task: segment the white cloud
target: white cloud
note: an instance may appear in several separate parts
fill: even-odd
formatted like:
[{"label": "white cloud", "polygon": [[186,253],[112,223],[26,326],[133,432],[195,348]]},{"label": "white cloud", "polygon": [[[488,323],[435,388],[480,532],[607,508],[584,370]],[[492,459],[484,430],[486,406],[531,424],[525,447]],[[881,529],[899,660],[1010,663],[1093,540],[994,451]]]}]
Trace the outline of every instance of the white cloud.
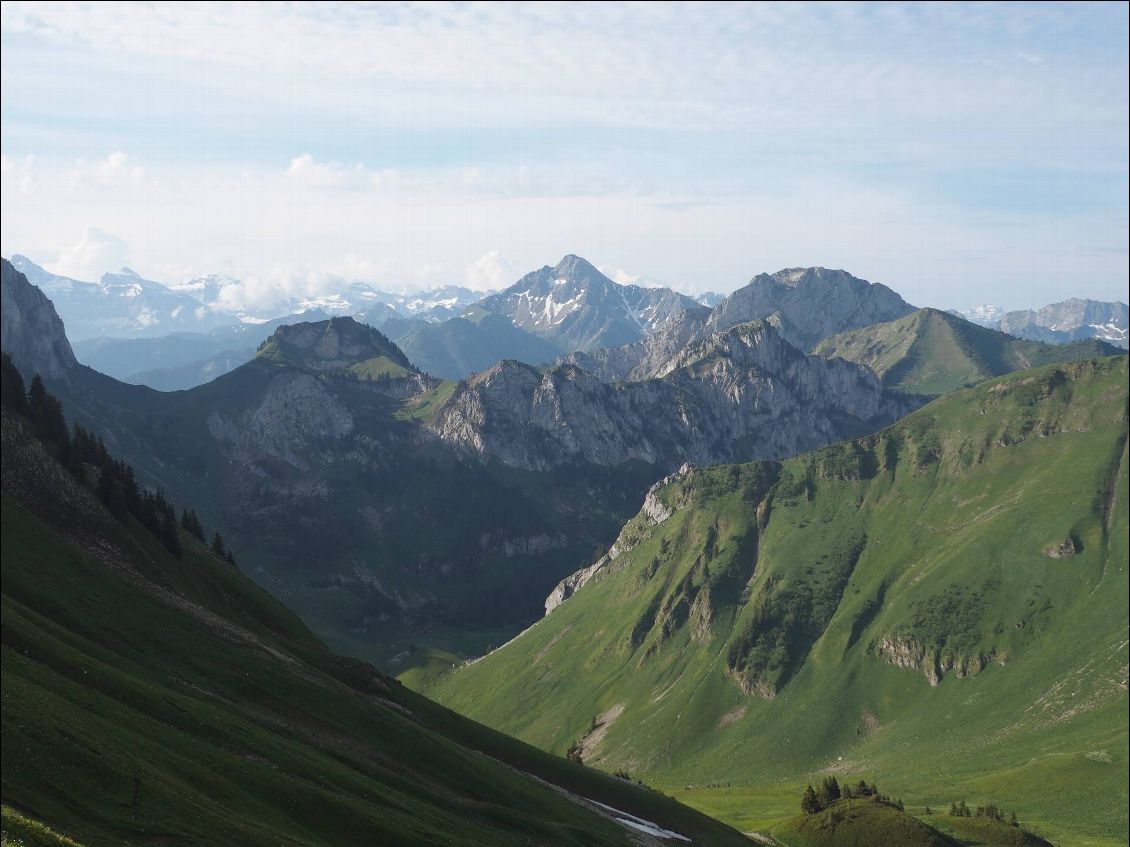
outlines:
[{"label": "white cloud", "polygon": [[110,154],[103,160],[95,164],[91,171],[92,178],[100,186],[112,189],[145,187],[146,173],[144,166],[130,164],[128,155],[123,151],[119,150]]},{"label": "white cloud", "polygon": [[[317,79],[315,97],[332,109],[360,116],[377,105],[392,126],[449,125],[454,114],[461,123],[514,125],[514,116],[552,126],[566,117],[629,126],[755,128],[770,122],[793,130],[827,128],[826,112],[853,125],[869,125],[878,102],[889,112],[917,111],[924,99],[943,119],[982,114],[1028,119],[1032,106],[1056,106],[1061,114],[1108,110],[1125,85],[1079,57],[1059,62],[1058,46],[1088,36],[1099,11],[1071,14],[1053,4],[992,4],[984,11],[959,4],[766,4],[756,3],[570,4],[239,4],[33,3],[5,2],[2,8],[4,32],[68,51],[184,63],[215,70],[226,83],[237,73],[244,89],[274,75],[268,97],[292,104],[306,99]],[[1016,77],[1016,57],[1029,66],[1028,77]],[[1115,27],[1117,12],[1104,14]]]},{"label": "white cloud", "polygon": [[631,284],[645,284],[640,282],[642,275],[634,274],[630,274],[623,270],[608,264],[599,264],[595,267],[604,275],[615,282],[626,285]]},{"label": "white cloud", "polygon": [[12,160],[8,156],[0,154],[0,173],[4,182],[15,184],[21,194],[29,194],[35,190],[34,156],[28,155],[18,160]]},{"label": "white cloud", "polygon": [[62,251],[57,261],[48,265],[47,269],[58,274],[85,281],[96,281],[105,273],[119,270],[127,264],[128,252],[128,245],[123,239],[94,227],[87,227],[78,241],[70,247]]},{"label": "white cloud", "polygon": [[345,280],[338,275],[324,270],[295,265],[278,264],[261,274],[251,273],[243,276],[235,283],[223,287],[217,304],[220,309],[235,312],[244,310],[257,311],[277,309],[282,307],[301,308],[310,304],[303,302],[324,299],[331,299],[346,286]]},{"label": "white cloud", "polygon": [[481,291],[505,288],[516,281],[520,274],[515,274],[514,266],[498,249],[489,251],[467,266],[464,273],[464,282],[467,287]]},{"label": "white cloud", "polygon": [[129,155],[123,151],[119,150],[109,154],[103,159],[91,162],[83,158],[75,160],[70,167],[57,174],[57,186],[68,191],[129,192],[140,192],[154,187],[150,181],[145,167],[131,162]]},{"label": "white cloud", "polygon": [[311,154],[304,154],[292,159],[285,173],[287,179],[291,184],[307,188],[356,188],[373,187],[375,183],[373,175],[369,174],[362,164],[347,166],[337,162],[317,162]]}]

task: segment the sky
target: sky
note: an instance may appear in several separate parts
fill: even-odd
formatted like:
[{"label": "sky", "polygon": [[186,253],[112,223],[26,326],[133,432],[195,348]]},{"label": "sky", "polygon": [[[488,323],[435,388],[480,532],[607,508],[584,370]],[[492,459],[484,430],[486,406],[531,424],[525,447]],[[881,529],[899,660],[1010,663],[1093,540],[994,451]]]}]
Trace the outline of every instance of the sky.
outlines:
[{"label": "sky", "polygon": [[1033,307],[1072,296],[1128,299],[1128,7],[1127,3],[547,4],[89,4],[4,2],[0,10],[0,253],[26,255],[56,272],[88,280],[127,264],[147,278],[175,282],[210,273],[239,277],[251,307],[280,296],[317,295],[344,278],[399,291],[450,283],[498,289],[570,252],[584,256],[618,279],[669,285],[687,292],[732,291],[760,272],[820,264],[890,285],[915,305]]}]

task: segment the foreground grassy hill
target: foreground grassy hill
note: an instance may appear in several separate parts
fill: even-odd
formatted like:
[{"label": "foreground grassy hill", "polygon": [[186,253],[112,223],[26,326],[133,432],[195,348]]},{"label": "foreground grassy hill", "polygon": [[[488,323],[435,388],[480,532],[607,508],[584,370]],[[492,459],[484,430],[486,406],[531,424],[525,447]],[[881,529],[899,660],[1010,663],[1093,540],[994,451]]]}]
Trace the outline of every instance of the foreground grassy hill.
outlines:
[{"label": "foreground grassy hill", "polygon": [[837,357],[869,367],[890,387],[907,393],[936,396],[995,376],[1043,365],[1118,354],[1117,348],[1098,340],[1088,340],[1059,345],[1021,339],[976,325],[959,317],[926,307],[897,320],[835,335],[821,342],[813,353],[829,358]]},{"label": "foreground grassy hill", "polygon": [[88,487],[60,465],[23,417],[3,414],[2,581],[2,792],[5,838],[32,844],[109,844],[310,845],[320,844],[625,845],[637,843],[617,818],[628,812],[705,844],[746,844],[741,835],[652,791],[540,752],[438,707],[365,664],[331,654],[292,613],[185,532],[179,556],[130,517],[115,521]]},{"label": "foreground grassy hill", "polygon": [[426,692],[460,711],[554,752],[573,750],[596,767],[627,770],[744,829],[765,829],[795,814],[799,786],[825,772],[878,776],[912,805],[946,806],[956,799],[997,803],[1014,810],[1036,831],[1073,845],[1127,843],[1127,358],[1123,356],[1015,373],[941,398],[883,432],[788,460],[689,470],[653,491],[593,580],[508,646],[432,682]]},{"label": "foreground grassy hill", "polygon": [[891,806],[874,802],[869,798],[838,802],[831,808],[812,815],[797,815],[774,829],[773,836],[777,841],[790,847],[873,847],[880,844],[884,847],[955,847],[963,843],[946,835],[913,817]]}]

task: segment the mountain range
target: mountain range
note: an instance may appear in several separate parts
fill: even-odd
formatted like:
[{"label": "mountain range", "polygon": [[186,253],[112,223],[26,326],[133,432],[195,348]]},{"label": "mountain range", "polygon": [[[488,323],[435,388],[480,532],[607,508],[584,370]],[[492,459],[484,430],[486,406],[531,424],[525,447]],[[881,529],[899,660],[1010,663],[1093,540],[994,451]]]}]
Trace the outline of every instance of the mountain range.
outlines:
[{"label": "mountain range", "polygon": [[1022,338],[1053,343],[1067,343],[1080,340],[1097,339],[1127,349],[1130,327],[1127,303],[1073,298],[1061,302],[1030,310],[1006,311],[997,306],[987,305],[954,313],[972,322]]},{"label": "mountain range", "polygon": [[[49,301],[6,262],[4,344],[24,373],[41,372],[78,420],[98,433],[148,480],[192,499],[246,551],[251,574],[295,609],[330,643],[382,661],[420,641],[459,651],[480,648],[535,618],[548,591],[598,547],[608,545],[655,479],[687,462],[703,464],[784,457],[881,428],[925,401],[926,397],[893,391],[864,363],[807,354],[786,342],[773,319],[743,323],[690,342],[647,379],[611,384],[568,362],[543,369],[506,359],[461,382],[429,377],[384,334],[348,318],[278,327],[249,362],[203,386],[171,395],[121,383],[76,362]],[[1066,358],[1094,355],[1091,349],[1048,348]]]},{"label": "mountain range", "polygon": [[[399,344],[422,372],[457,380],[509,358],[532,364],[574,364],[608,382],[650,378],[690,343],[740,323],[767,318],[792,345],[808,352],[825,337],[904,317],[915,310],[888,288],[861,280],[844,271],[821,268],[794,268],[757,276],[730,296],[711,293],[691,298],[667,288],[616,283],[585,260],[573,255],[525,276],[503,292],[485,294],[454,285],[405,295],[383,292],[366,283],[341,281],[319,297],[294,297],[275,303],[269,315],[240,308],[240,280],[213,275],[166,286],[141,278],[127,268],[94,284],[57,276],[18,254],[12,262],[55,300],[80,361],[119,379],[164,390],[181,390],[205,383],[251,359],[255,347],[281,324],[346,315],[378,328]],[[1125,304],[1070,300],[1034,311],[1008,313],[988,305],[959,314],[969,321],[1027,339],[1059,344],[1095,338],[1125,348],[1127,325]]]},{"label": "mountain range", "polygon": [[50,273],[24,256],[14,254],[11,264],[49,296],[66,322],[71,339],[75,341],[101,336],[128,337],[156,337],[179,331],[209,331],[218,327],[238,323],[238,318],[217,311],[186,294],[179,293],[157,282],[144,279],[126,267],[117,273],[105,273],[98,283],[80,281]]},{"label": "mountain range", "polygon": [[844,271],[816,268],[782,270],[773,275],[759,274],[746,285],[722,300],[711,310],[685,311],[656,328],[648,337],[620,347],[573,353],[559,360],[578,365],[607,381],[636,380],[660,374],[671,360],[689,345],[745,322],[764,320],[772,324],[779,335],[791,345],[807,352],[819,341],[830,335],[898,318],[913,312],[914,308],[887,287],[859,279]]},{"label": "mountain range", "polygon": [[[481,641],[534,619],[548,590],[601,544],[607,545],[654,479],[690,460],[704,462],[781,456],[880,427],[921,401],[891,393],[864,367],[806,355],[788,345],[768,322],[745,324],[717,334],[688,349],[662,377],[613,387],[570,365],[543,371],[504,360],[468,382],[442,381],[423,375],[384,334],[346,318],[280,328],[263,343],[256,359],[201,387],[171,395],[121,383],[76,363],[48,300],[6,264],[4,346],[26,374],[41,371],[72,412],[151,481],[189,497],[238,544],[254,576],[310,620],[321,635],[383,661],[406,644],[424,639],[459,649],[470,628]],[[25,321],[7,319],[10,305],[42,313],[43,328],[33,340],[24,337]],[[62,352],[41,369],[38,346],[54,336]],[[292,340],[299,327],[303,338],[319,340],[301,353]]]},{"label": "mountain range", "polygon": [[468,308],[456,319],[417,328],[396,338],[412,359],[425,371],[453,379],[463,378],[508,358],[535,365],[550,362],[571,351],[596,351],[597,358],[618,345],[656,346],[674,334],[684,344],[690,337],[686,327],[701,325],[711,310],[695,300],[667,288],[650,288],[616,283],[579,256],[567,255],[554,267],[546,266],[527,275],[502,292],[486,297]]},{"label": "mountain range", "polygon": [[[5,696],[19,688],[18,713],[5,706],[5,799],[98,843],[180,834],[189,840],[214,827],[219,843],[275,843],[279,831],[301,827],[312,843],[352,842],[354,832],[386,832],[391,842],[513,843],[618,843],[627,827],[727,844],[736,835],[647,791],[617,789],[639,778],[767,843],[819,844],[823,826],[866,844],[897,829],[904,844],[1046,844],[1016,827],[976,833],[918,808],[975,796],[1017,808],[1026,824],[1063,843],[1114,844],[1125,829],[1127,558],[1127,357],[1094,338],[1060,345],[1022,339],[906,302],[888,288],[820,267],[759,276],[711,309],[673,293],[617,285],[580,258],[570,256],[443,322],[393,315],[380,328],[343,316],[183,335],[172,359],[138,339],[132,355],[191,369],[213,337],[239,336],[252,358],[203,385],[168,393],[119,381],[78,362],[52,301],[12,264],[0,261],[2,346],[46,410],[56,402],[146,489],[163,491],[219,532],[238,570],[180,532],[183,560],[141,526],[107,520],[104,470],[86,467],[64,443],[28,439],[44,415],[5,411]],[[197,774],[189,805],[234,790],[223,818],[168,809],[177,758],[240,774],[237,783],[298,800],[278,809]],[[877,782],[911,800],[874,799],[860,818],[849,805],[795,819],[804,784],[832,776]],[[460,712],[544,749],[597,767],[579,770],[431,705],[364,663],[335,657],[320,643],[370,660]],[[66,806],[29,763],[64,760],[72,737],[95,739],[60,784],[89,786],[90,806]],[[129,367],[130,348],[117,340],[83,348]],[[98,724],[68,702],[124,703]],[[145,773],[122,771],[125,748],[150,749]],[[206,711],[214,723],[178,724],[169,710]],[[334,818],[305,814],[332,785]],[[436,770],[405,765],[435,748]],[[78,657],[53,660],[54,640],[62,639]],[[61,717],[37,736],[36,710]],[[68,580],[36,576],[82,562]],[[378,811],[371,797],[394,797],[397,811]],[[577,793],[599,805],[561,806]],[[152,721],[172,728],[140,737]],[[521,345],[528,363],[503,355]],[[474,789],[486,779],[503,793]]]},{"label": "mountain range", "polygon": [[51,297],[74,342],[110,338],[155,338],[177,332],[209,333],[215,329],[240,324],[255,325],[299,314],[314,316],[349,315],[377,326],[394,317],[424,321],[442,321],[455,316],[485,294],[455,284],[404,294],[384,292],[364,282],[343,282],[322,296],[281,298],[266,306],[247,309],[239,292],[243,285],[240,279],[211,275],[168,285],[142,278],[129,268],[103,275],[99,282],[86,282],[51,273],[25,256],[15,254],[11,264]]}]

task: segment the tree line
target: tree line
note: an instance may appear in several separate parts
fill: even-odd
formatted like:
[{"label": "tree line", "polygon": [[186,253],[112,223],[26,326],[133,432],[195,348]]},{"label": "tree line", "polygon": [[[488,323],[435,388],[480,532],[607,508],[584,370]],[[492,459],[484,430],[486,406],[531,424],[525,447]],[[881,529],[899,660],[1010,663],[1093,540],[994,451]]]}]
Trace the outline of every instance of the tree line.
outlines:
[{"label": "tree line", "polygon": [[[952,802],[948,814],[953,817],[967,817],[988,819],[1004,823],[1006,819],[1003,809],[992,803],[977,806],[975,810],[971,810],[964,799],[959,801]],[[1013,810],[1006,822],[1015,827],[1021,826],[1016,814]]]},{"label": "tree line", "polygon": [[203,525],[194,509],[184,509],[178,519],[175,507],[162,491],[144,489],[138,482],[132,466],[113,457],[106,448],[103,439],[76,423],[72,432],[67,426],[60,401],[48,392],[40,375],[36,374],[25,392],[25,383],[9,354],[4,353],[0,362],[0,405],[27,420],[38,438],[79,482],[89,485],[93,474],[93,488],[98,498],[117,521],[125,523],[131,516],[150,532],[173,556],[180,557],[182,550],[178,527],[208,546],[213,552],[235,566],[235,558],[218,530],[207,543]]}]

